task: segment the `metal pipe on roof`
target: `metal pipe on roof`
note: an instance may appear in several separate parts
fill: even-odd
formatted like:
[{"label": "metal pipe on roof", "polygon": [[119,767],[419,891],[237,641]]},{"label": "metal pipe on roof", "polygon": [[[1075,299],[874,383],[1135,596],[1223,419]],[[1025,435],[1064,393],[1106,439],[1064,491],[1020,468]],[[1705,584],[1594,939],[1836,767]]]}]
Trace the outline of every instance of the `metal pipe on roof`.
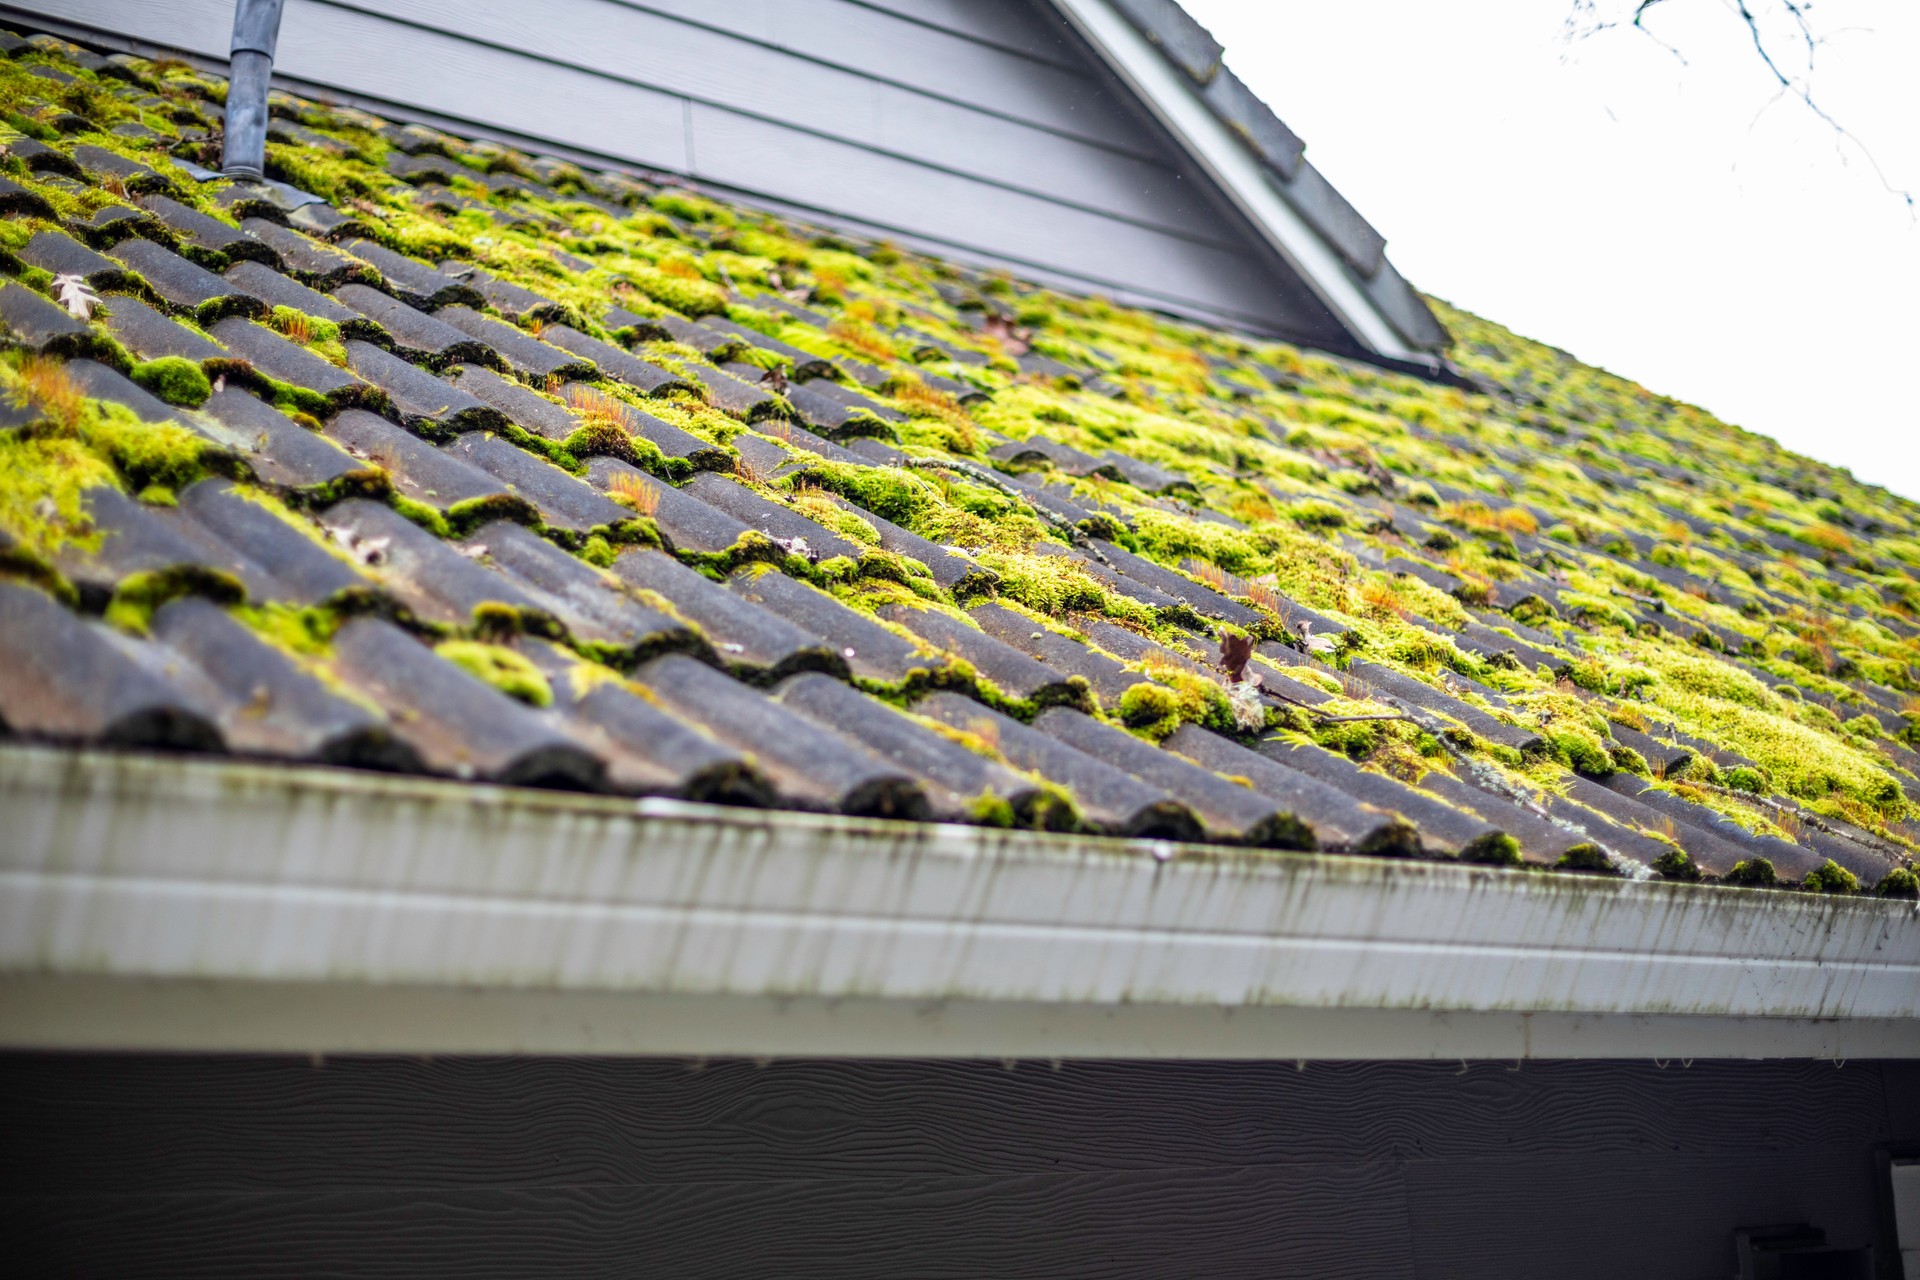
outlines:
[{"label": "metal pipe on roof", "polygon": [[256,181],[264,179],[264,153],[268,115],[268,92],[284,0],[236,0],[230,59],[230,78],[226,105],[222,171],[229,178]]}]

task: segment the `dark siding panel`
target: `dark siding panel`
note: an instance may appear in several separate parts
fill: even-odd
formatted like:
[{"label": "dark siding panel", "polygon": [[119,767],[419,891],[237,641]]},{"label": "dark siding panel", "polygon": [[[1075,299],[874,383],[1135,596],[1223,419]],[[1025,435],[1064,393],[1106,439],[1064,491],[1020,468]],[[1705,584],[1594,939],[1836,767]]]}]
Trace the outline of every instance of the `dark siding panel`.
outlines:
[{"label": "dark siding panel", "polygon": [[1808,1222],[1826,1231],[1829,1244],[1856,1249],[1875,1242],[1871,1154],[1863,1147],[1798,1149],[1789,1159],[1738,1161],[1699,1155],[1615,1157],[1570,1153],[1558,1159],[1532,1162],[1490,1161],[1409,1165],[1405,1179],[1421,1280],[1484,1280],[1488,1277],[1553,1277],[1557,1280],[1615,1280],[1627,1276],[1709,1280],[1737,1273],[1732,1234],[1738,1228]]},{"label": "dark siding panel", "polygon": [[33,1274],[95,1274],[116,1276],[301,1275],[520,1277],[817,1277],[821,1280],[897,1280],[904,1276],[1033,1278],[1304,1275],[1336,1280],[1413,1280],[1406,1239],[1390,1225],[1405,1219],[1393,1170],[1384,1166],[1353,1168],[1208,1170],[1170,1178],[1160,1174],[1046,1175],[936,1179],[860,1179],[413,1192],[359,1191],[251,1196],[0,1202],[9,1252]]},{"label": "dark siding panel", "polygon": [[309,1192],[403,1180],[469,1188],[885,1177],[901,1179],[1415,1161],[1444,1167],[1490,1159],[1551,1162],[1568,1155],[1628,1161],[1738,1155],[1764,1167],[1805,1151],[1870,1148],[1887,1130],[1879,1067],[1796,1063],[1703,1063],[1661,1071],[1651,1063],[1529,1063],[1517,1072],[1502,1064],[1375,1064],[1099,1063],[1036,1064],[856,1062],[715,1062],[699,1070],[665,1060],[336,1059],[317,1067],[270,1058],[0,1057],[0,1131],[8,1134],[0,1196],[159,1195],[185,1188],[218,1193]]},{"label": "dark siding panel", "polygon": [[1740,1226],[1808,1220],[1848,1247],[1872,1238],[1872,1149],[1889,1138],[1886,1102],[1915,1076],[1904,1064],[1681,1063],[1369,1064],[1142,1063],[806,1062],[690,1064],[657,1060],[358,1059],[0,1054],[0,1222],[12,1274],[117,1276],[402,1275],[1168,1276],[1707,1277],[1732,1273],[1731,1232]]}]

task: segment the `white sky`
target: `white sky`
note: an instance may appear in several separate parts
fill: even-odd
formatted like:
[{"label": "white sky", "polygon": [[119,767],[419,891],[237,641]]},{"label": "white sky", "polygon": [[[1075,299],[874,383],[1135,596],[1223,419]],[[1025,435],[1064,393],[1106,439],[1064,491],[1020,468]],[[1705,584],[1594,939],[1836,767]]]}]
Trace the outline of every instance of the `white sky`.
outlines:
[{"label": "white sky", "polygon": [[[1308,143],[1308,156],[1389,240],[1389,256],[1418,287],[1543,341],[1915,499],[1920,488],[1920,223],[1864,158],[1795,100],[1779,98],[1727,0],[1667,0],[1648,25],[1683,52],[1686,62],[1630,30],[1568,44],[1562,28],[1572,0],[1183,0],[1225,46],[1228,64]],[[1824,0],[1812,15],[1830,37],[1816,57],[1813,96],[1865,145],[1891,185],[1920,195],[1920,4],[1913,0]]]}]

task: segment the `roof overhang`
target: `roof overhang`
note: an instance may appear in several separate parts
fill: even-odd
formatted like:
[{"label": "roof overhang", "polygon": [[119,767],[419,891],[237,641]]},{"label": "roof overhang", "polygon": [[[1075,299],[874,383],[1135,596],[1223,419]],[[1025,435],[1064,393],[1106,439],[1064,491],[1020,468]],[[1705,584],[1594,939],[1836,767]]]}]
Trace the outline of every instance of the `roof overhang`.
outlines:
[{"label": "roof overhang", "polygon": [[358,773],[9,746],[0,761],[0,1046],[225,1051],[1176,1058],[1920,1057],[1920,918],[1910,903],[1317,855],[1273,855],[1166,845],[568,795]]},{"label": "roof overhang", "polygon": [[1206,103],[1189,79],[1131,22],[1107,0],[1051,0],[1054,6],[1211,180],[1279,257],[1306,283],[1340,323],[1367,349],[1389,359],[1433,368],[1436,355],[1412,346],[1342,261],[1339,253],[1279,194],[1260,161]]}]

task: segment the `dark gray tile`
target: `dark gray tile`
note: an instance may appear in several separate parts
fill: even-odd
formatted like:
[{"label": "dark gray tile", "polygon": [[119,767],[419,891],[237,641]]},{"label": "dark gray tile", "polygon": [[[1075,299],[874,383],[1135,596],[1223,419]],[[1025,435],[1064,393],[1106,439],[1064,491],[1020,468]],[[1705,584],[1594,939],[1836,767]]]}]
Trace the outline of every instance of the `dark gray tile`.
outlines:
[{"label": "dark gray tile", "polygon": [[750,566],[735,572],[726,585],[739,596],[776,614],[820,640],[844,658],[853,677],[896,687],[928,679],[952,665],[946,657],[912,642],[820,590],[767,566]]},{"label": "dark gray tile", "polygon": [[1053,631],[1000,603],[984,603],[969,609],[969,616],[984,632],[1065,675],[1078,675],[1085,679],[1108,710],[1116,708],[1122,695],[1135,685],[1156,683],[1148,675],[1128,670],[1121,662],[1089,648],[1086,644]]},{"label": "dark gray tile", "polygon": [[947,651],[970,664],[980,676],[1010,698],[1042,706],[1056,704],[1074,705],[1092,709],[1092,697],[1084,681],[1041,663],[1016,648],[938,610],[893,603],[882,608],[878,616],[905,627],[938,649]]},{"label": "dark gray tile", "polygon": [[234,358],[244,360],[265,376],[309,390],[325,398],[336,408],[358,407],[383,408],[387,399],[380,389],[352,373],[335,367],[319,356],[255,322],[232,316],[211,327],[210,333],[226,347]]},{"label": "dark gray tile", "polygon": [[379,324],[328,295],[312,289],[260,262],[244,259],[228,269],[224,276],[232,286],[258,299],[269,309],[283,306],[337,325],[343,337],[360,339],[384,346],[390,345],[391,339]]},{"label": "dark gray tile", "polygon": [[296,516],[291,520],[239,491],[227,480],[214,478],[191,485],[180,494],[180,514],[235,555],[243,555],[270,577],[271,585],[260,593],[265,597],[304,606],[373,597],[379,593],[375,583],[326,542],[324,531]]},{"label": "dark gray tile", "polygon": [[1033,729],[959,694],[943,692],[919,700],[914,710],[958,730],[975,734],[992,747],[1013,767],[1038,775],[1062,789],[1075,806],[1081,823],[1096,832],[1133,837],[1181,840],[1201,839],[1202,828],[1190,810],[1164,789],[1148,784],[1050,735]]},{"label": "dark gray tile", "polygon": [[364,570],[421,620],[444,627],[481,632],[510,632],[517,629],[560,639],[565,628],[553,607],[511,578],[416,525],[387,506],[363,499],[353,499],[328,509],[319,519],[333,541],[362,564]]},{"label": "dark gray tile", "polygon": [[341,248],[377,269],[382,278],[381,287],[408,305],[424,310],[455,304],[484,305],[484,300],[472,285],[451,276],[428,264],[395,252],[371,240],[360,238],[351,238],[341,241]]},{"label": "dark gray tile", "polygon": [[463,671],[388,621],[361,617],[346,624],[334,638],[334,667],[341,677],[391,711],[396,735],[416,752],[427,768],[461,778],[569,789],[599,790],[606,782],[604,764],[551,720]]},{"label": "dark gray tile", "polygon": [[227,352],[223,347],[132,297],[115,296],[100,319],[109,332],[134,355],[143,360],[172,356],[197,362],[227,357]]},{"label": "dark gray tile", "polygon": [[[515,375],[542,386],[549,380],[589,379],[598,375],[592,361],[544,343],[526,332],[463,306],[448,306],[436,313],[433,319],[459,331],[491,351]],[[491,364],[491,360],[477,362]]]},{"label": "dark gray tile", "polygon": [[276,268],[280,265],[279,255],[271,246],[239,229],[187,206],[163,194],[151,194],[140,198],[139,204],[156,217],[187,246],[223,260],[254,260]]},{"label": "dark gray tile", "polygon": [[1256,750],[1276,761],[1325,782],[1360,802],[1405,818],[1418,832],[1423,852],[1475,861],[1506,860],[1504,853],[1512,851],[1512,839],[1499,825],[1424,794],[1392,778],[1363,769],[1346,758],[1312,745],[1296,745],[1273,738],[1259,743]]},{"label": "dark gray tile", "polygon": [[383,392],[394,414],[409,427],[438,437],[465,431],[502,429],[507,423],[503,413],[445,381],[374,345],[351,339],[345,345],[349,368],[352,373]]},{"label": "dark gray tile", "polygon": [[574,644],[593,653],[599,661],[624,670],[639,662],[666,652],[687,652],[703,658],[713,657],[711,647],[687,621],[672,612],[642,603],[616,576],[583,561],[519,525],[497,520],[478,529],[457,547],[461,553],[505,576],[564,625]]},{"label": "dark gray tile", "polygon": [[0,284],[0,322],[14,341],[31,349],[69,358],[108,354],[107,346],[89,326],[69,315],[65,309],[42,295],[16,282]]},{"label": "dark gray tile", "polygon": [[217,606],[202,599],[181,598],[156,611],[151,625],[154,638],[192,663],[218,693],[217,722],[231,752],[410,772],[421,766],[413,750],[395,738],[385,717],[333,692],[322,680],[252,633]]},{"label": "dark gray tile", "polygon": [[582,479],[494,434],[471,431],[443,445],[442,452],[461,458],[495,477],[512,493],[532,506],[548,528],[580,537],[633,519],[634,512],[608,499]]},{"label": "dark gray tile", "polygon": [[663,552],[634,548],[616,557],[612,572],[624,583],[661,601],[700,628],[722,664],[737,677],[765,684],[804,671],[823,672],[844,680],[850,674],[847,660],[828,641],[700,575]]},{"label": "dark gray tile", "polygon": [[924,789],[916,778],[857,743],[806,718],[704,664],[683,656],[667,656],[643,665],[635,675],[669,710],[755,760],[788,806],[863,816],[922,819],[929,813]]},{"label": "dark gray tile", "polygon": [[330,290],[352,280],[377,286],[381,281],[380,273],[373,265],[303,234],[262,218],[250,217],[241,220],[241,227],[248,235],[269,247],[279,258],[285,272],[306,285],[319,290]]},{"label": "dark gray tile", "polygon": [[351,409],[335,417],[326,428],[326,436],[359,459],[386,470],[402,495],[443,512],[460,505],[483,506],[494,516],[512,511],[516,518],[535,519],[533,506],[514,494],[507,483],[467,461],[449,453],[375,415]]},{"label": "dark gray tile", "polygon": [[[736,518],[617,459],[597,456],[588,463],[588,481],[603,492],[634,495],[643,499],[640,510],[654,521],[660,534],[672,551],[713,554],[730,551],[754,530]],[[764,540],[759,544],[772,554],[772,545]]]},{"label": "dark gray tile", "polygon": [[862,548],[812,520],[761,496],[732,478],[713,473],[702,473],[686,484],[683,492],[709,506],[720,510],[765,534],[789,552],[810,560],[820,560],[838,556],[858,559]]},{"label": "dark gray tile", "polygon": [[141,277],[152,291],[173,307],[194,312],[205,322],[224,316],[256,317],[265,313],[265,305],[223,278],[148,240],[137,238],[123,242],[112,251],[112,256]]},{"label": "dark gray tile", "polygon": [[1243,787],[1120,729],[1104,724],[1077,710],[1057,706],[1044,711],[1034,719],[1033,729],[1051,736],[1154,787],[1160,788],[1187,806],[1200,821],[1209,840],[1294,849],[1313,847],[1311,830],[1272,799],[1251,788]]},{"label": "dark gray tile", "polygon": [[609,677],[604,668],[595,668],[550,641],[522,637],[514,646],[540,668],[552,686],[554,712],[564,719],[569,734],[584,743],[606,762],[608,782],[619,791],[733,805],[768,806],[778,802],[773,786],[743,752],[723,744]]},{"label": "dark gray tile", "polygon": [[66,742],[208,751],[221,750],[221,734],[202,699],[132,658],[99,627],[89,624],[39,590],[0,580],[0,721],[15,735]]},{"label": "dark gray tile", "polygon": [[68,274],[79,275],[96,290],[120,288],[138,289],[138,283],[123,265],[92,250],[71,237],[57,231],[44,230],[35,233],[20,251],[19,257],[28,264],[58,275]]},{"label": "dark gray tile", "polygon": [[1071,821],[1065,806],[1057,806],[1045,789],[1029,779],[926,728],[890,706],[823,674],[804,674],[785,680],[773,693],[777,701],[812,720],[864,745],[869,751],[918,777],[925,788],[934,820],[967,822],[1010,818],[1016,825],[1031,827]]},{"label": "dark gray tile", "polygon": [[1240,780],[1296,818],[1312,836],[1312,848],[1351,853],[1401,855],[1419,851],[1417,832],[1404,818],[1366,805],[1333,786],[1258,753],[1198,725],[1185,723],[1162,743],[1164,750],[1185,758],[1216,775]]},{"label": "dark gray tile", "polygon": [[263,483],[289,490],[325,485],[366,465],[327,439],[239,388],[224,388],[212,394],[199,410],[224,429],[234,449]]},{"label": "dark gray tile", "polygon": [[333,290],[335,300],[377,326],[387,337],[392,351],[398,358],[424,363],[438,371],[461,361],[501,368],[499,357],[485,341],[410,306],[378,290],[362,284],[348,283]]},{"label": "dark gray tile", "polygon": [[624,350],[579,332],[566,325],[549,325],[542,333],[543,340],[576,356],[589,360],[603,373],[650,396],[676,390],[699,392],[688,381],[636,357]]}]

